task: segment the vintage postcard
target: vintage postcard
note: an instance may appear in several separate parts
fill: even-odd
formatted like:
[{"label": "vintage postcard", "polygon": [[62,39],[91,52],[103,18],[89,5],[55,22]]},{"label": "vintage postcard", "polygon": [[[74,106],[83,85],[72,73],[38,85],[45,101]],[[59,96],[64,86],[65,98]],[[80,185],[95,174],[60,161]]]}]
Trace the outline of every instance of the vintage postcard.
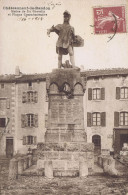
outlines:
[{"label": "vintage postcard", "polygon": [[47,195],[61,195],[94,195],[121,194],[128,195],[128,0],[122,0],[30,0],[0,0],[0,195],[18,195]]}]

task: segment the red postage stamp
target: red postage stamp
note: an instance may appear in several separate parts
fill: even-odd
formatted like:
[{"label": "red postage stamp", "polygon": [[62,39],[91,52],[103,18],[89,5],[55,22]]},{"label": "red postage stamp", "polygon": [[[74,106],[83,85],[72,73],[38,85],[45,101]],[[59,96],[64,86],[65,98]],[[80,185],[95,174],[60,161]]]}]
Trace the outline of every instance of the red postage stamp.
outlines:
[{"label": "red postage stamp", "polygon": [[120,6],[118,7],[105,7],[93,8],[94,14],[94,30],[95,34],[99,34],[116,33],[122,33],[126,32],[126,28],[125,11],[125,6]]}]

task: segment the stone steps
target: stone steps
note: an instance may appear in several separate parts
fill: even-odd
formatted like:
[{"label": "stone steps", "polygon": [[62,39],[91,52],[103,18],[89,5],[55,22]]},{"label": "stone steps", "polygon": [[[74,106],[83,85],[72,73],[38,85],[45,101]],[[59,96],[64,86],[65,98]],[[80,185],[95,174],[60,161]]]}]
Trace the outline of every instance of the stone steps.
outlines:
[{"label": "stone steps", "polygon": [[[53,170],[53,176],[56,177],[62,177],[60,176],[67,177],[78,177],[79,175],[79,171],[77,170]],[[22,176],[44,176],[44,168],[38,170],[37,167],[37,165],[32,165],[32,166],[25,170],[24,171],[22,174]],[[89,175],[91,175],[100,176],[104,174],[103,171],[103,169],[96,164],[98,163],[95,163],[93,172],[92,170],[89,170]]]}]

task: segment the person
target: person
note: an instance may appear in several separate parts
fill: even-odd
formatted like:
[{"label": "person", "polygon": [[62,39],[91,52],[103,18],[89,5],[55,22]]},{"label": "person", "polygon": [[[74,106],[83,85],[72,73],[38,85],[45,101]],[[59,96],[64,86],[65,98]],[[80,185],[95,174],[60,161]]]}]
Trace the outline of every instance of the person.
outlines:
[{"label": "person", "polygon": [[73,43],[75,38],[75,34],[74,29],[70,24],[69,22],[71,17],[71,15],[67,10],[63,13],[64,19],[64,20],[63,24],[59,24],[55,26],[52,26],[49,30],[48,28],[47,33],[49,37],[51,32],[55,32],[59,36],[56,44],[56,51],[58,55],[58,68],[61,68],[62,66],[62,56],[65,55],[69,54],[70,58],[70,61],[73,68],[75,68],[74,51],[73,47]]}]

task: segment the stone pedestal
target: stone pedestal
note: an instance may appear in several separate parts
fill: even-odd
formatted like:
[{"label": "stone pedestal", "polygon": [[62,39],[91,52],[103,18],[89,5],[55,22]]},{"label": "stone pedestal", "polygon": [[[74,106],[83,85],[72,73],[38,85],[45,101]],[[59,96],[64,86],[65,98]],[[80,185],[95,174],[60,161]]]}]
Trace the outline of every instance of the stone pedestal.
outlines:
[{"label": "stone pedestal", "polygon": [[24,159],[24,170],[26,170],[29,166],[28,167],[29,160],[28,156],[25,156]]},{"label": "stone pedestal", "polygon": [[9,174],[8,178],[11,179],[17,179],[18,175],[18,160],[16,159],[12,159],[10,160],[9,169]]},{"label": "stone pedestal", "polygon": [[79,163],[81,156],[85,161],[89,161],[88,165],[89,165],[88,169],[93,169],[94,160],[93,149],[94,151],[93,144],[86,142],[86,132],[84,128],[84,115],[83,98],[85,90],[86,84],[86,80],[80,75],[80,71],[75,69],[55,69],[46,79],[46,85],[49,101],[48,109],[48,113],[47,130],[45,134],[45,143],[39,143],[37,147],[37,153],[39,163],[37,161],[37,165],[39,164],[39,168],[44,168],[45,161],[52,161],[53,171],[53,175],[64,176],[73,176],[78,175],[79,171]]},{"label": "stone pedestal", "polygon": [[44,172],[46,177],[49,178],[53,178],[53,166],[52,161],[45,161],[44,166]]},{"label": "stone pedestal", "polygon": [[22,174],[24,169],[24,159],[22,158],[18,158],[18,174]]},{"label": "stone pedestal", "polygon": [[28,155],[28,167],[32,166],[32,155]]},{"label": "stone pedestal", "polygon": [[87,161],[83,160],[84,161],[80,161],[79,164],[79,176],[82,177],[87,177],[88,175],[88,166]]}]

